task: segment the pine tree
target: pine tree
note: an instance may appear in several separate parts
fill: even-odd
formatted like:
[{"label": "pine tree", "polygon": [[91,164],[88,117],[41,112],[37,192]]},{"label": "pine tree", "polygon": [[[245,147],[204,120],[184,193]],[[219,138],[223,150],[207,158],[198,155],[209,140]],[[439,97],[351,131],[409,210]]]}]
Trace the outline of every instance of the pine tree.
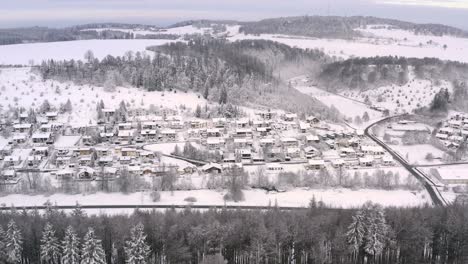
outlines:
[{"label": "pine tree", "polygon": [[62,256],[61,263],[64,264],[78,264],[80,263],[79,256],[80,258],[79,251],[79,240],[74,230],[70,225],[66,230],[63,242],[62,243]]},{"label": "pine tree", "polygon": [[74,217],[79,218],[86,217],[86,213],[82,210],[81,206],[77,201],[76,205],[71,214]]},{"label": "pine tree", "polygon": [[13,220],[11,220],[8,225],[8,227],[6,237],[6,244],[5,251],[7,255],[8,263],[21,263],[21,259],[22,247],[23,244],[21,231],[18,228]]},{"label": "pine tree", "polygon": [[43,231],[42,235],[40,251],[40,257],[42,262],[45,263],[57,263],[59,258],[59,246],[57,237],[55,236],[55,232],[52,227],[49,223],[47,223]]},{"label": "pine tree", "polygon": [[6,256],[7,258],[6,251],[6,234],[3,229],[1,225],[0,227],[0,263],[2,263],[6,262]]},{"label": "pine tree", "polygon": [[82,250],[82,259],[81,263],[84,264],[104,264],[106,263],[105,258],[105,254],[102,245],[101,240],[97,239],[95,236],[94,229],[89,227],[88,231],[85,236],[84,239]]},{"label": "pine tree", "polygon": [[125,251],[127,258],[127,263],[132,264],[146,264],[150,251],[150,246],[145,242],[146,236],[143,230],[143,226],[141,223],[131,229],[131,236],[130,240],[126,242]]},{"label": "pine tree", "polygon": [[111,263],[113,264],[117,264],[118,262],[118,252],[117,247],[116,249],[114,242],[112,245],[111,259]]},{"label": "pine tree", "polygon": [[369,203],[365,203],[363,210],[363,219],[365,231],[363,238],[363,246],[364,252],[368,255],[372,257],[376,257],[382,254],[387,241],[390,227],[386,224],[385,215],[382,208],[380,206]]},{"label": "pine tree", "polygon": [[352,217],[353,221],[348,227],[348,231],[346,232],[346,236],[348,244],[350,248],[350,250],[353,254],[355,256],[357,255],[363,242],[363,238],[365,230],[364,231],[363,221],[363,217],[360,211],[356,213],[356,215]]}]

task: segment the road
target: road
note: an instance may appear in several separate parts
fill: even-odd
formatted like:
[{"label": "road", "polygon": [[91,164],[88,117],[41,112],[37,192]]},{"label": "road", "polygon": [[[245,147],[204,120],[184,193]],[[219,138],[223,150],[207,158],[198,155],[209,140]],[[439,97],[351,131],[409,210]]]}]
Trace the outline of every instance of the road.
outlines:
[{"label": "road", "polygon": [[408,163],[403,157],[378,138],[370,131],[374,126],[387,121],[394,118],[401,117],[401,115],[397,116],[393,116],[382,119],[369,125],[364,131],[365,135],[372,139],[375,142],[382,147],[397,161],[410,173],[418,179],[422,183],[429,194],[430,195],[434,205],[441,206],[447,206],[448,204],[447,202],[441,194],[437,187],[437,184],[433,181],[426,175],[422,171]]}]

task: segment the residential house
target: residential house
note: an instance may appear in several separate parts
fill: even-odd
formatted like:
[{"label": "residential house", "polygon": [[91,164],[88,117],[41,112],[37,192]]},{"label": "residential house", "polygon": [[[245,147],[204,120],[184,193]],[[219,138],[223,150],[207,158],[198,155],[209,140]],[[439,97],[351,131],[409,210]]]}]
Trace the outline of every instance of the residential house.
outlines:
[{"label": "residential house", "polygon": [[132,141],[135,135],[135,130],[131,129],[129,130],[119,130],[118,134],[118,138],[121,144],[127,144]]},{"label": "residential house", "polygon": [[235,134],[232,136],[239,138],[251,138],[252,136],[252,130],[249,128],[238,128],[235,130]]},{"label": "residential house", "polygon": [[359,165],[365,167],[372,167],[374,163],[374,161],[373,157],[369,156],[367,156],[359,158]]},{"label": "residential house", "polygon": [[206,139],[206,144],[208,149],[211,150],[218,150],[224,147],[224,139],[217,137],[210,137]]},{"label": "residential house", "polygon": [[53,138],[51,133],[49,132],[44,133],[38,132],[37,132],[32,135],[32,142],[38,144],[53,143]]},{"label": "residential house", "polygon": [[316,148],[309,146],[304,148],[304,152],[307,159],[311,159],[318,156],[320,154],[318,150]]},{"label": "residential house", "polygon": [[210,163],[205,165],[201,167],[202,172],[207,173],[214,174],[218,174],[222,172],[222,166],[220,164],[214,163]]},{"label": "residential house", "polygon": [[45,115],[48,121],[53,121],[57,120],[58,114],[58,112],[54,111],[50,111],[52,112],[46,112]]},{"label": "residential house", "polygon": [[164,141],[176,141],[176,131],[172,129],[165,129],[160,132],[160,134],[161,136]]},{"label": "residential house", "polygon": [[283,147],[297,147],[298,145],[298,140],[294,138],[289,138],[289,137],[287,138],[281,138],[280,140]]},{"label": "residential house", "polygon": [[212,126],[215,128],[222,129],[220,128],[225,128],[227,122],[226,118],[213,118],[212,121]]},{"label": "residential house", "polygon": [[306,166],[306,169],[311,170],[320,170],[324,168],[325,168],[325,161],[320,159],[313,159],[309,160]]},{"label": "residential house", "polygon": [[28,123],[23,123],[21,124],[17,124],[13,125],[14,131],[14,132],[21,133],[30,133],[30,131],[32,127],[32,125]]},{"label": "residential house", "polygon": [[318,143],[320,142],[320,138],[316,135],[307,135],[306,138],[306,143],[309,144]]}]

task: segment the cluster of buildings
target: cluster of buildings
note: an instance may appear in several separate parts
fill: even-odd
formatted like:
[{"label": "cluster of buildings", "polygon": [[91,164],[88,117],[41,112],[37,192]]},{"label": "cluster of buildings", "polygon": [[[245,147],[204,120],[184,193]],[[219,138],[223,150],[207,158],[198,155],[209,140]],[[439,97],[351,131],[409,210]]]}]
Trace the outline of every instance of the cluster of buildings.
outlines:
[{"label": "cluster of buildings", "polygon": [[468,134],[468,114],[460,113],[456,113],[451,115],[449,119],[445,121],[441,128],[437,131],[436,138],[440,140],[447,148],[455,150],[459,148],[461,144],[467,140]]},{"label": "cluster of buildings", "polygon": [[[13,132],[6,145],[0,151],[3,170],[3,179],[14,181],[19,172],[49,172],[58,180],[72,179],[79,180],[114,179],[124,171],[130,174],[141,176],[161,176],[170,172],[181,174],[220,173],[228,166],[265,166],[269,172],[276,173],[284,171],[283,164],[299,164],[306,170],[318,170],[332,167],[339,168],[385,166],[393,166],[393,159],[387,155],[381,147],[373,144],[366,139],[363,132],[323,122],[312,116],[302,119],[295,114],[289,114],[267,111],[256,113],[254,117],[233,119],[219,118],[204,119],[181,116],[169,111],[159,115],[150,114],[144,110],[133,110],[128,113],[127,122],[116,123],[111,121],[116,113],[114,109],[102,109],[104,121],[93,126],[73,127],[57,122],[58,112],[49,112],[41,114],[33,124],[28,122],[28,116],[22,113],[13,125]],[[194,165],[182,167],[163,163],[159,152],[146,150],[145,146],[172,142],[191,142],[201,151],[218,154],[219,159],[195,161]],[[187,158],[187,153],[182,152],[169,158]]]}]

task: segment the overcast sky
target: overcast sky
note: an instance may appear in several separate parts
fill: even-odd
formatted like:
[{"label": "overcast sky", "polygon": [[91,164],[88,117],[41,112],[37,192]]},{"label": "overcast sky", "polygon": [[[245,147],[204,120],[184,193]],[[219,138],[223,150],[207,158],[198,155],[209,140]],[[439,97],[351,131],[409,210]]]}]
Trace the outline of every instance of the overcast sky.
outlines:
[{"label": "overcast sky", "polygon": [[360,15],[384,17],[424,23],[440,23],[460,27],[468,30],[468,0],[0,0],[0,27],[41,26],[62,27],[77,24],[97,22],[111,22],[140,23],[164,26],[176,22],[192,19],[228,19],[248,21],[271,17],[305,15],[334,15],[345,16]]}]

